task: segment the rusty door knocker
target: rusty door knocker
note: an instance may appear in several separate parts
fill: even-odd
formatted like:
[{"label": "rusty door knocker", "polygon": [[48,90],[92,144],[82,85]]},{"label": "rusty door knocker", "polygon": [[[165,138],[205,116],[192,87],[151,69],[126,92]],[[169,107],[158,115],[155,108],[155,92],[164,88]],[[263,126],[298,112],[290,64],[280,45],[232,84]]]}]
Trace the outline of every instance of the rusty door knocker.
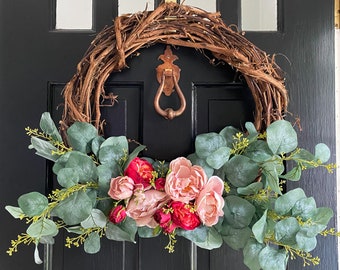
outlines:
[{"label": "rusty door knocker", "polygon": [[[176,65],[172,63],[179,58],[172,53],[171,49],[168,44],[163,54],[158,57],[165,63],[159,65],[156,69],[157,79],[160,84],[154,99],[154,106],[156,111],[166,119],[170,119],[171,120],[175,117],[180,116],[184,111],[186,107],[186,101],[184,96],[178,84],[180,76],[180,68]],[[171,108],[167,108],[164,110],[160,107],[159,102],[162,92],[167,96],[169,96],[174,92],[174,88],[175,89],[179,97],[181,105],[179,109],[175,111]]]}]

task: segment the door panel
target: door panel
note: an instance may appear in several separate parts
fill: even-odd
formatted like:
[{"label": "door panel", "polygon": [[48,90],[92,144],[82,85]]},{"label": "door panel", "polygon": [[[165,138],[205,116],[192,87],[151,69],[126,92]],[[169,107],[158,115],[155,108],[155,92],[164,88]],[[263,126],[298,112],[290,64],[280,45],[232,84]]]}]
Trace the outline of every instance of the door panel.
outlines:
[{"label": "door panel", "polygon": [[[4,211],[4,204],[16,204],[16,198],[23,193],[34,190],[43,191],[52,185],[51,175],[46,175],[46,163],[27,149],[28,141],[24,134],[24,126],[36,127],[42,112],[51,109],[55,120],[60,119],[61,109],[55,110],[62,87],[73,75],[77,64],[96,33],[106,25],[111,25],[111,19],[117,15],[117,1],[101,0],[95,1],[95,31],[51,31],[51,13],[54,1],[36,1],[5,0],[0,2],[0,122],[2,126],[0,149],[3,187],[0,191],[1,201],[0,210],[3,217],[0,260],[3,269],[44,269],[33,263],[33,247],[20,247],[19,253],[9,258],[5,252],[12,238],[25,228]],[[242,125],[251,116],[251,103],[246,95],[237,96],[246,89],[233,80],[239,77],[230,67],[219,65],[213,69],[206,57],[193,49],[177,48],[172,52],[180,57],[175,63],[182,69],[179,83],[187,100],[188,107],[182,116],[172,121],[165,120],[154,112],[153,98],[158,86],[155,69],[161,62],[156,59],[164,50],[164,45],[157,45],[140,51],[140,56],[127,59],[129,68],[120,73],[112,74],[106,85],[106,91],[118,94],[121,100],[114,107],[102,107],[103,116],[107,121],[106,134],[123,134],[147,145],[148,149],[143,155],[169,160],[177,156],[189,154],[193,149],[192,140],[197,133],[217,130],[227,124]],[[290,96],[289,111],[300,117],[305,132],[299,133],[300,143],[306,147],[324,141],[335,154],[334,103],[334,65],[333,2],[321,0],[281,1],[279,3],[280,31],[273,33],[246,33],[246,37],[262,49],[271,54],[278,53],[277,61],[287,73],[287,86]],[[196,253],[188,241],[181,239],[176,246],[177,253],[170,255],[163,248],[167,242],[165,237],[155,239],[137,240],[137,244],[127,243],[115,243],[103,240],[101,253],[94,255],[85,255],[82,249],[65,249],[62,234],[53,248],[53,269],[69,270],[77,268],[87,270],[101,269],[158,269],[160,265],[165,269],[196,269],[200,270],[235,269],[246,269],[238,252],[230,250],[225,247],[211,252],[197,248],[197,263],[190,260]],[[315,196],[318,204],[336,208],[335,176],[317,171],[304,177],[303,181],[287,187],[301,186],[311,195]],[[313,253],[322,257],[322,265],[312,269],[337,269],[336,238],[319,239],[318,248]],[[239,0],[217,0],[217,7],[227,24],[239,24]],[[179,102],[175,97],[167,99],[162,97],[160,106],[177,108]],[[301,269],[301,260],[290,262],[289,270]],[[223,117],[223,123],[218,122],[220,110]],[[243,113],[250,114],[243,119]],[[336,226],[333,219],[330,226]]]}]

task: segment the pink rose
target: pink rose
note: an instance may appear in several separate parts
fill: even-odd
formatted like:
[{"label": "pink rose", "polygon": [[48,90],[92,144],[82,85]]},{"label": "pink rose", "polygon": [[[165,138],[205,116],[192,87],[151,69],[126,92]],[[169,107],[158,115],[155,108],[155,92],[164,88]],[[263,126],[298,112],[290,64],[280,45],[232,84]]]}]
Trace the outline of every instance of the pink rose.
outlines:
[{"label": "pink rose", "polygon": [[170,206],[173,210],[173,211],[171,215],[173,223],[179,227],[186,230],[192,230],[199,226],[200,224],[201,223],[197,214],[194,210],[193,205],[181,203],[183,202],[173,201]]},{"label": "pink rose", "polygon": [[124,173],[124,175],[128,176],[133,179],[135,184],[143,184],[144,188],[148,188],[151,184],[150,183],[153,177],[153,168],[151,164],[147,161],[138,157],[135,157],[129,164]]},{"label": "pink rose", "polygon": [[127,176],[119,176],[115,178],[112,178],[110,184],[110,188],[108,192],[108,195],[112,198],[116,200],[123,200],[131,197],[133,193],[134,187],[134,180]]},{"label": "pink rose", "polygon": [[137,226],[147,226],[153,228],[157,226],[157,224],[153,217],[156,211],[164,206],[170,199],[168,195],[164,192],[151,189],[144,192],[143,198],[141,200],[141,196],[135,197],[129,201],[126,211],[128,216],[132,218],[136,221]]},{"label": "pink rose", "polygon": [[189,160],[183,157],[179,157],[171,162],[169,167],[170,171],[166,178],[165,189],[166,193],[175,201],[179,201],[184,203],[188,203],[196,198],[206,183],[207,181],[207,177],[203,169],[199,166],[195,165],[193,166]]},{"label": "pink rose", "polygon": [[126,214],[125,207],[121,206],[123,205],[118,205],[111,210],[109,215],[109,219],[112,223],[117,224],[121,222],[126,218]]},{"label": "pink rose", "polygon": [[206,185],[202,190],[199,195],[196,201],[196,209],[202,223],[207,226],[211,226],[215,225],[218,221],[219,216],[223,216],[224,212],[223,211],[224,204],[224,200],[222,196],[224,187],[224,183],[220,178],[216,176],[212,176],[208,181]]}]

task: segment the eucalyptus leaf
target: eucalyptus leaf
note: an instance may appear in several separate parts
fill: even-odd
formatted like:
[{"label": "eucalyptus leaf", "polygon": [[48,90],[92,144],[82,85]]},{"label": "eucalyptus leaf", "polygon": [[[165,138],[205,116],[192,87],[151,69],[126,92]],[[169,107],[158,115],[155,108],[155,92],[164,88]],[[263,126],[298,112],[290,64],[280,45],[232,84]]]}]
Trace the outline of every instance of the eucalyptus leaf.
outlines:
[{"label": "eucalyptus leaf", "polygon": [[98,156],[100,147],[101,147],[101,144],[106,140],[101,136],[96,136],[96,137],[92,139],[91,144],[91,151],[95,154],[93,155]]},{"label": "eucalyptus leaf", "polygon": [[300,229],[299,223],[298,223],[297,219],[293,217],[289,217],[289,218],[279,221],[275,226],[275,239],[279,242],[283,243],[287,245],[294,245],[296,242],[295,237],[298,232]]},{"label": "eucalyptus leaf", "polygon": [[209,166],[205,160],[198,157],[196,153],[192,154],[190,154],[187,158],[190,160],[193,165],[198,165],[202,167],[206,174],[209,179],[214,173],[214,169],[210,166]]},{"label": "eucalyptus leaf", "polygon": [[239,229],[246,227],[250,224],[255,213],[255,209],[254,205],[253,205],[246,200],[237,196],[233,195],[230,195],[225,198],[225,204],[224,208],[225,218],[224,222],[225,222],[234,228]]},{"label": "eucalyptus leaf", "polygon": [[313,197],[308,197],[310,198],[303,198],[297,201],[292,209],[292,215],[296,217],[298,216],[305,220],[307,220],[315,215],[317,211],[316,207],[316,203]]},{"label": "eucalyptus leaf", "polygon": [[40,122],[40,127],[43,132],[51,136],[55,141],[62,142],[62,138],[54,122],[51,117],[50,113],[48,112],[44,112],[41,117]]},{"label": "eucalyptus leaf", "polygon": [[317,240],[315,236],[309,237],[306,232],[307,231],[299,231],[296,235],[296,242],[299,249],[304,251],[307,252],[314,250],[317,244]]},{"label": "eucalyptus leaf", "polygon": [[112,169],[105,165],[100,165],[97,167],[98,179],[98,188],[101,192],[106,193],[109,189],[111,180],[113,175],[112,170]]},{"label": "eucalyptus leaf", "polygon": [[119,163],[120,162],[124,159],[128,152],[128,148],[124,148],[120,145],[106,145],[108,146],[103,146],[100,148],[98,157],[101,164],[109,165],[113,162]]},{"label": "eucalyptus leaf", "polygon": [[320,143],[315,146],[315,158],[323,163],[327,162],[329,159],[331,154],[330,151],[329,147],[326,144]]},{"label": "eucalyptus leaf", "polygon": [[91,214],[86,219],[81,222],[81,226],[85,229],[95,228],[98,227],[102,228],[106,227],[107,221],[107,219],[105,215],[101,210],[97,209],[92,209]]},{"label": "eucalyptus leaf", "polygon": [[219,169],[229,160],[230,152],[231,149],[228,147],[221,147],[209,155],[206,159],[208,165],[215,169]]},{"label": "eucalyptus leaf", "polygon": [[184,237],[189,240],[193,242],[205,242],[207,239],[209,232],[207,231],[209,231],[208,227],[204,226],[199,226],[201,227],[198,227],[193,230],[186,230],[176,229],[176,234],[180,236]]},{"label": "eucalyptus leaf", "polygon": [[75,185],[79,182],[79,175],[78,171],[74,168],[63,168],[58,172],[57,179],[59,184],[63,187],[68,188]]},{"label": "eucalyptus leaf", "polygon": [[240,155],[235,155],[237,156],[232,157],[224,166],[223,168],[227,178],[230,182],[230,183],[236,187],[244,187],[248,185],[253,182],[258,175],[259,171],[259,167],[255,162],[251,161],[248,157]]},{"label": "eucalyptus leaf", "polygon": [[269,160],[274,156],[268,146],[267,142],[262,140],[258,140],[253,142],[252,142],[246,149],[244,153],[245,156],[249,157],[252,161],[259,162],[263,162]]},{"label": "eucalyptus leaf", "polygon": [[16,207],[7,205],[6,207],[5,205],[5,208],[14,218],[19,219],[24,213],[20,207]]},{"label": "eucalyptus leaf", "polygon": [[29,217],[37,216],[41,214],[48,206],[48,201],[47,197],[38,192],[32,192],[22,195],[18,198],[18,204],[21,209],[24,213],[26,215]]},{"label": "eucalyptus leaf", "polygon": [[270,246],[267,246],[261,250],[259,254],[259,261],[260,265],[263,270],[286,270],[287,266],[288,259],[288,255],[286,251],[284,249],[279,250],[275,249]]},{"label": "eucalyptus leaf", "polygon": [[100,246],[101,248],[100,241],[100,237],[98,233],[99,232],[92,232],[86,239],[84,243],[84,251],[89,254],[94,254],[100,251]]},{"label": "eucalyptus leaf", "polygon": [[36,238],[38,239],[43,236],[56,236],[58,233],[58,228],[57,226],[52,220],[44,218],[42,218],[37,221],[38,222],[31,223],[31,224],[27,229],[26,233],[32,237],[32,238]]},{"label": "eucalyptus leaf", "polygon": [[210,250],[221,247],[222,243],[223,245],[223,240],[221,236],[218,232],[214,227],[208,227],[207,236],[205,241],[193,241],[198,247]]},{"label": "eucalyptus leaf", "polygon": [[301,166],[298,165],[292,169],[288,172],[286,174],[278,176],[280,177],[280,178],[292,181],[296,181],[300,180],[302,172],[302,170]]},{"label": "eucalyptus leaf", "polygon": [[305,192],[300,188],[296,188],[296,189],[291,190],[279,197],[278,198],[275,202],[275,212],[279,215],[284,215],[288,213],[294,206],[297,201],[303,198],[306,198]]},{"label": "eucalyptus leaf", "polygon": [[218,133],[221,135],[222,135],[226,142],[226,146],[232,149],[234,141],[233,136],[240,132],[241,131],[231,126],[228,126],[224,128]]},{"label": "eucalyptus leaf", "polygon": [[[84,183],[93,181],[97,180],[97,171],[96,166],[93,160],[87,155],[77,151],[72,151],[69,155],[69,156],[65,164],[64,163],[65,168],[73,168],[74,172],[78,175],[78,180],[80,183]],[[57,174],[59,177],[59,172]]]},{"label": "eucalyptus leaf", "polygon": [[241,195],[250,195],[257,194],[262,188],[263,190],[263,183],[261,182],[255,182],[245,187],[241,187],[237,188],[237,193]]},{"label": "eucalyptus leaf", "polygon": [[78,224],[87,218],[91,213],[93,206],[93,199],[88,196],[86,192],[82,191],[79,191],[72,194],[67,198],[59,203],[53,210],[52,213],[60,218],[64,221],[66,225],[74,225]]},{"label": "eucalyptus leaf", "polygon": [[264,163],[262,166],[262,174],[264,175],[268,185],[274,192],[278,194],[282,194],[279,183],[279,176],[278,178],[279,173],[278,173],[276,164],[273,162],[267,162],[269,163]]},{"label": "eucalyptus leaf", "polygon": [[76,122],[70,126],[67,130],[68,141],[74,150],[84,153],[89,153],[91,150],[91,144],[92,140],[98,136],[98,132],[96,128],[92,125],[88,123],[84,122]]},{"label": "eucalyptus leaf", "polygon": [[34,148],[36,150],[36,154],[48,160],[50,160],[54,162],[57,161],[60,156],[55,154],[52,154],[53,152],[59,150],[49,142],[36,137],[31,137],[31,144],[29,147],[30,149]]},{"label": "eucalyptus leaf", "polygon": [[135,242],[135,236],[137,231],[137,227],[135,221],[131,218],[127,217],[124,221],[118,224],[117,225],[110,222],[108,223],[106,233],[106,237],[111,240],[120,241],[128,241],[136,243]]},{"label": "eucalyptus leaf", "polygon": [[243,228],[241,229],[237,229],[230,227],[227,234],[223,234],[223,232],[221,232],[223,241],[230,247],[235,250],[239,250],[245,247],[246,244],[250,237],[251,237],[252,233],[251,229],[248,227]]},{"label": "eucalyptus leaf", "polygon": [[288,153],[296,149],[298,143],[297,139],[297,135],[294,129],[290,123],[291,122],[289,122],[285,120],[280,120],[273,122],[267,129],[267,141],[268,145],[274,155],[275,154]]},{"label": "eucalyptus leaf", "polygon": [[264,244],[259,243],[254,239],[250,238],[247,243],[243,250],[243,257],[244,257],[243,261],[246,266],[251,270],[260,270],[261,268],[259,261],[259,254],[261,251],[265,246]]},{"label": "eucalyptus leaf", "polygon": [[197,156],[203,159],[207,158],[208,157],[214,152],[221,147],[225,147],[226,145],[226,141],[224,137],[223,136],[213,132],[209,133],[207,133],[198,135],[196,138],[195,143],[195,147]]},{"label": "eucalyptus leaf", "polygon": [[266,209],[262,216],[252,227],[252,231],[256,240],[260,243],[263,243],[264,238],[266,233],[267,225],[267,221],[266,223],[267,217],[267,213],[268,209]]},{"label": "eucalyptus leaf", "polygon": [[161,232],[160,228],[158,231],[156,228],[152,228],[145,226],[141,226],[143,227],[138,227],[137,229],[139,237],[146,238],[152,238],[158,236]]}]

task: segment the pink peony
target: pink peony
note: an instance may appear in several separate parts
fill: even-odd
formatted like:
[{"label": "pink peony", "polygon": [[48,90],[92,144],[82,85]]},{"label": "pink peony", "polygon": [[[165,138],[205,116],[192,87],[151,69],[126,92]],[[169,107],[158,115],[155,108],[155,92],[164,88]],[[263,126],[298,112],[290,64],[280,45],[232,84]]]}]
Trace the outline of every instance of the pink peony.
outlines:
[{"label": "pink peony", "polygon": [[122,205],[118,205],[111,210],[109,215],[109,219],[112,223],[117,224],[123,221],[126,217],[126,213],[125,209]]},{"label": "pink peony", "polygon": [[127,176],[119,176],[111,179],[110,188],[108,192],[108,195],[112,198],[116,200],[123,200],[131,197],[133,193],[134,187],[134,180]]},{"label": "pink peony", "polygon": [[215,225],[218,221],[219,216],[223,216],[224,212],[223,211],[224,204],[224,200],[222,196],[224,187],[223,181],[217,176],[212,176],[208,181],[206,185],[202,190],[199,195],[196,201],[196,209],[202,223],[207,226],[211,226]]},{"label": "pink peony", "polygon": [[207,181],[207,177],[203,169],[199,166],[195,165],[193,166],[189,160],[183,157],[179,157],[171,162],[169,167],[170,171],[166,178],[165,189],[166,193],[175,201],[179,201],[185,203],[189,203],[189,201],[196,199],[198,195],[206,183]]},{"label": "pink peony", "polygon": [[154,220],[153,216],[157,210],[163,207],[170,199],[168,195],[164,192],[151,189],[144,192],[143,198],[141,200],[141,196],[135,197],[129,201],[126,211],[127,215],[132,218],[136,221],[137,226],[147,226],[153,228],[157,226],[157,222]]},{"label": "pink peony", "polygon": [[151,181],[153,177],[153,168],[151,164],[147,161],[138,157],[135,157],[129,164],[124,173],[124,175],[131,177],[134,181],[135,184],[143,184],[144,188],[149,188],[151,185]]}]

